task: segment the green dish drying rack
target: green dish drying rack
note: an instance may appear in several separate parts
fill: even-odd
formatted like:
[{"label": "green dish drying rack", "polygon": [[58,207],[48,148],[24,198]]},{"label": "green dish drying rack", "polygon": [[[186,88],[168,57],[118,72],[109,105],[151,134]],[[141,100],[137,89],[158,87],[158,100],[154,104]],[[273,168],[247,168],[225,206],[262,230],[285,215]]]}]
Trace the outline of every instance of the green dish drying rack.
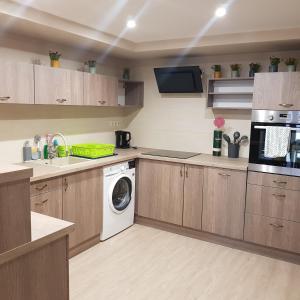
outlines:
[{"label": "green dish drying rack", "polygon": [[81,157],[94,159],[103,157],[107,156],[111,156],[114,155],[115,145],[111,144],[78,144],[72,146],[71,151],[72,155]]}]

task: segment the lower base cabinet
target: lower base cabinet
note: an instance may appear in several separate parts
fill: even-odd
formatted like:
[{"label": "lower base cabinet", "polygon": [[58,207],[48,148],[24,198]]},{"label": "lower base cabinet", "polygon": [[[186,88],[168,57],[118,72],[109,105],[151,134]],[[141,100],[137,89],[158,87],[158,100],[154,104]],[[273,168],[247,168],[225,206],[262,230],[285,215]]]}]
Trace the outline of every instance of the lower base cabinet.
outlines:
[{"label": "lower base cabinet", "polygon": [[300,253],[300,223],[294,222],[268,217],[250,214],[246,213],[245,220],[245,232],[244,237],[245,241],[263,245],[266,246],[276,248],[293,252]]},{"label": "lower base cabinet", "polygon": [[138,215],[144,217],[153,219],[178,225],[182,225],[183,201],[184,166],[183,164],[177,163],[172,163],[161,161],[141,159],[138,164],[139,168],[138,171],[138,184],[137,188],[138,200]]},{"label": "lower base cabinet", "polygon": [[69,235],[69,247],[71,249],[97,236],[98,236],[100,242],[100,237],[102,214],[102,173],[100,169],[91,170],[73,174],[63,177],[63,219],[75,223],[75,230]]},{"label": "lower base cabinet", "polygon": [[211,168],[205,168],[204,181],[203,204],[202,226],[202,230],[212,233],[236,239],[243,239],[244,219],[246,188],[246,178],[247,174],[246,171],[238,171],[225,169]]},{"label": "lower base cabinet", "polygon": [[69,235],[69,248],[73,249],[82,244],[98,236],[100,242],[100,235],[102,220],[102,169],[98,168],[65,176],[38,182],[31,184],[31,210],[43,214],[75,223],[75,230]]}]

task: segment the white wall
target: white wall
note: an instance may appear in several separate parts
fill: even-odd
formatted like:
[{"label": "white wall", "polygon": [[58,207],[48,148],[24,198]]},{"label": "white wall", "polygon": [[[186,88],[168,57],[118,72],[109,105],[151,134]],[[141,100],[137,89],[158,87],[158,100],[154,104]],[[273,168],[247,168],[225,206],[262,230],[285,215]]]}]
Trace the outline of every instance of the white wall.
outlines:
[{"label": "white wall", "polygon": [[[128,130],[132,131],[134,145],[148,147],[166,149],[174,149],[186,151],[197,151],[203,153],[212,153],[212,137],[214,128],[213,121],[216,116],[223,116],[225,119],[225,132],[231,134],[237,130],[249,136],[251,115],[251,111],[240,111],[214,110],[206,108],[207,102],[205,94],[200,95],[165,95],[159,94],[153,71],[153,67],[174,65],[179,61],[175,59],[161,59],[157,60],[146,60],[136,63],[132,71],[135,80],[145,80],[145,105],[143,109],[128,116]],[[247,76],[249,62],[258,62],[262,64],[262,71],[267,71],[270,55],[277,55],[283,58],[290,56],[295,56],[300,58],[300,51],[298,52],[247,54],[239,55],[228,55],[204,57],[195,57],[182,60],[179,64],[186,65],[199,65],[204,72],[203,84],[206,86],[207,78],[212,76],[211,66],[214,64],[222,64],[224,76],[230,76],[230,63],[238,63],[242,65],[241,76]],[[248,157],[248,146],[243,146],[240,153],[242,157]],[[224,141],[223,146],[223,154],[226,155],[228,150]],[[280,70],[286,70],[285,63],[280,63]]]}]

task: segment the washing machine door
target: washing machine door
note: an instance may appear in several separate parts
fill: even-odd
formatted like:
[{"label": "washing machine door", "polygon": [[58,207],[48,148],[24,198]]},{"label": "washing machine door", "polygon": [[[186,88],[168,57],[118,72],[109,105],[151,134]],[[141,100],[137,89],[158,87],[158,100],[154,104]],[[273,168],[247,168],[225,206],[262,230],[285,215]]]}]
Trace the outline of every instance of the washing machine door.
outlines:
[{"label": "washing machine door", "polygon": [[109,200],[112,211],[119,214],[125,211],[129,204],[130,204],[132,197],[132,183],[131,179],[127,176],[126,175],[122,175],[118,177],[117,177],[112,184],[110,190]]}]

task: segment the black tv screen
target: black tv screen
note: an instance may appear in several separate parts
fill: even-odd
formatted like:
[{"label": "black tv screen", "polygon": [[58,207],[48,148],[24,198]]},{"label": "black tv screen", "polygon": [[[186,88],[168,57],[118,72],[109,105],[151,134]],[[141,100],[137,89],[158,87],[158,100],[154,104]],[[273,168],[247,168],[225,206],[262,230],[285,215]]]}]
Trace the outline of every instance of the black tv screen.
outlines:
[{"label": "black tv screen", "polygon": [[199,93],[203,92],[201,77],[202,71],[198,66],[189,66],[185,67],[174,67],[158,68],[154,68],[154,71],[158,87],[160,93]]}]

